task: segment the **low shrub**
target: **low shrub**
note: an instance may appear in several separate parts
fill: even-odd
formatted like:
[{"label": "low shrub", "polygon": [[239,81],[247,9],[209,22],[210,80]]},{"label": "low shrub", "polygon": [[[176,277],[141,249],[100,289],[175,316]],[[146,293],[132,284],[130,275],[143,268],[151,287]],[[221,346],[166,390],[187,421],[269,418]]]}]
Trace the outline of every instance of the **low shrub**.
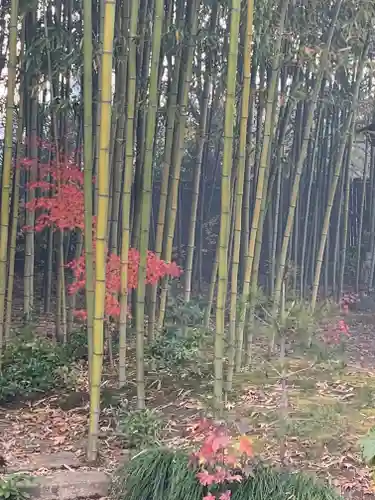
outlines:
[{"label": "low shrub", "polygon": [[[185,452],[158,448],[144,451],[135,456],[131,461],[120,468],[115,475],[112,487],[112,497],[119,500],[201,500],[205,497],[209,498],[207,487],[199,483],[197,477],[197,470],[192,467],[188,456]],[[334,490],[301,473],[281,472],[273,468],[258,464],[253,469],[249,476],[244,476],[242,482],[233,482],[225,486],[231,493],[226,496],[232,500],[287,500],[291,498],[295,500],[337,500],[341,498]]]},{"label": "low shrub", "polygon": [[130,411],[125,407],[120,407],[117,414],[117,428],[124,445],[129,449],[141,449],[159,444],[159,435],[163,425],[159,415],[156,411],[147,409],[141,410]]},{"label": "low shrub", "polygon": [[182,297],[171,295],[168,299],[168,304],[164,326],[152,342],[148,345],[146,354],[151,361],[153,367],[159,371],[176,374],[182,378],[198,376],[201,377],[206,375],[205,371],[208,361],[205,351],[208,344],[212,347],[212,335],[202,324],[204,316],[204,308],[200,302],[193,301],[186,303]]},{"label": "low shrub", "polygon": [[80,353],[73,336],[71,342],[64,346],[44,338],[33,338],[29,335],[19,335],[4,350],[2,361],[2,375],[0,379],[0,404],[11,402],[15,400],[26,399],[42,394],[61,387],[71,387],[74,383],[73,371],[65,369],[70,367],[72,362],[78,358]]},{"label": "low shrub", "polygon": [[156,369],[179,374],[182,378],[194,375],[201,375],[201,369],[200,348],[204,334],[201,329],[189,328],[185,330],[181,327],[171,328],[159,335],[149,346],[148,351],[149,358],[154,362]]},{"label": "low shrub", "polygon": [[88,345],[87,332],[85,328],[81,328],[73,332],[68,341],[63,347],[64,354],[68,360],[73,361],[88,360]]},{"label": "low shrub", "polygon": [[25,500],[29,498],[29,495],[27,491],[27,487],[31,484],[32,480],[30,476],[23,474],[11,474],[2,478],[0,475],[0,500]]}]

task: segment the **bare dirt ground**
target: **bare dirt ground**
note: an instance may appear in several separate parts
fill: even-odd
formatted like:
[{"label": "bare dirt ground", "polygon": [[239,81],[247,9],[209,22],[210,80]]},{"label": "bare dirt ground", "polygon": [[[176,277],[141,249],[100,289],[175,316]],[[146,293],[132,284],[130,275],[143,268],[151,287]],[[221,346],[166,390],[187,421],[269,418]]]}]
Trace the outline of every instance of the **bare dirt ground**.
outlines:
[{"label": "bare dirt ground", "polygon": [[[292,469],[310,471],[331,484],[347,497],[375,499],[370,470],[364,465],[360,452],[359,441],[375,424],[375,315],[355,314],[348,316],[351,337],[345,344],[345,363],[337,359],[318,361],[293,354],[289,354],[287,383],[288,403],[287,428],[280,431],[280,403],[282,392],[279,375],[272,362],[266,361],[261,345],[257,347],[252,370],[236,376],[234,389],[226,408],[226,415],[229,420],[243,423],[253,441],[255,453],[263,459],[275,463],[279,462],[280,433],[284,436],[286,443],[286,465]],[[37,475],[48,475],[53,468],[86,472],[92,470],[85,462],[85,451],[88,411],[87,382],[83,365],[76,392],[49,396],[20,407],[0,408],[0,451],[6,458],[9,470],[28,470]],[[147,405],[160,411],[165,424],[162,440],[169,446],[185,448],[188,444],[185,431],[192,420],[210,412],[212,387],[212,380],[197,381],[193,384],[159,374],[150,374],[147,380]],[[100,461],[93,470],[110,473],[127,455],[114,429],[114,411],[110,400],[114,395],[128,401],[131,408],[135,401],[134,366],[128,366],[129,385],[120,395],[115,389],[115,373],[103,374],[107,382],[103,389],[103,402],[101,425]],[[129,353],[129,361],[134,357]]]}]

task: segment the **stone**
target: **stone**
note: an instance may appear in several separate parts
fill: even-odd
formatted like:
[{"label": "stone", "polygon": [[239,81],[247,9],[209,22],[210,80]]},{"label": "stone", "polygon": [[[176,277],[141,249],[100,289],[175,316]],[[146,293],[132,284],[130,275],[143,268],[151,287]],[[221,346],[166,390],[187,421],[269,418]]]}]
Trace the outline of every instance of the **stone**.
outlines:
[{"label": "stone", "polygon": [[83,465],[73,452],[57,452],[59,453],[47,454],[30,454],[28,457],[28,461],[20,464],[14,465],[9,464],[6,471],[10,473],[21,472],[32,472],[41,469],[55,470],[62,469],[77,468]]},{"label": "stone", "polygon": [[31,498],[38,498],[42,500],[69,500],[95,498],[102,498],[108,496],[110,481],[110,477],[105,473],[101,471],[94,471],[59,471],[43,476],[39,476],[34,479],[30,486],[27,487],[27,491]]}]

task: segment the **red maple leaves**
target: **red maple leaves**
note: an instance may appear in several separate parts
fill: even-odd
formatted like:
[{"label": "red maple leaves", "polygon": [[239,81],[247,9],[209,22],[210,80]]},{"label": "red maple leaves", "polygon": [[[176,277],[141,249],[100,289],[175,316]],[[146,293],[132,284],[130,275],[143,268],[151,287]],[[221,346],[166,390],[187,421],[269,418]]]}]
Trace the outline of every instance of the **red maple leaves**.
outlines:
[{"label": "red maple leaves", "polygon": [[54,162],[36,165],[34,161],[26,158],[21,163],[25,169],[31,170],[37,168],[37,172],[39,177],[38,181],[28,183],[26,187],[30,191],[38,190],[44,195],[36,197],[25,205],[27,210],[32,211],[37,213],[34,230],[38,232],[42,231],[45,227],[53,227],[54,229],[65,230],[84,229],[84,204],[83,181],[83,171],[69,158],[58,165]]},{"label": "red maple leaves", "polygon": [[[26,203],[26,209],[36,213],[35,226],[30,229],[40,232],[49,227],[59,231],[72,230],[84,230],[84,197],[83,186],[84,182],[83,171],[74,161],[74,156],[66,158],[60,153],[59,162],[51,161],[46,164],[39,164],[34,160],[27,158],[21,161],[21,166],[27,170],[34,170],[38,176],[38,181],[28,183],[26,187],[29,191],[38,192],[39,196]],[[106,317],[119,317],[120,309],[118,298],[120,291],[120,257],[113,253],[108,255],[106,267],[106,286],[105,309]],[[163,276],[179,277],[182,271],[174,262],[168,263],[162,260],[149,250],[147,257],[146,284],[156,284]],[[71,269],[76,280],[68,289],[70,294],[76,293],[84,289],[86,281],[86,273],[85,258],[83,254],[77,259],[70,262],[65,266]],[[140,255],[136,249],[130,248],[128,256],[128,288],[133,289],[137,287]],[[37,140],[37,146],[53,153],[55,149],[53,145]],[[87,314],[85,310],[76,311],[76,316],[86,319]],[[95,237],[96,220],[94,216],[92,229]]]},{"label": "red maple leaves", "polygon": [[[62,230],[84,229],[82,214],[82,209],[84,201],[83,192],[79,187],[69,183],[61,185],[55,194],[51,197],[36,198],[26,204],[26,209],[32,211],[42,211],[36,219],[34,230],[38,232],[42,231],[46,227],[53,227]],[[43,189],[47,183],[36,182],[28,185],[30,189],[34,189],[39,188]]]},{"label": "red maple leaves", "polygon": [[[231,496],[231,491],[227,485],[236,482],[241,482],[244,478],[244,467],[249,459],[253,454],[251,443],[248,437],[242,434],[238,440],[233,440],[230,436],[227,429],[222,425],[216,425],[211,421],[204,419],[191,428],[193,438],[196,440],[204,440],[197,452],[193,453],[191,457],[191,464],[198,465],[199,469],[196,475],[199,483],[207,488],[207,493],[202,500],[229,500]],[[234,469],[240,470],[240,473],[235,473]]]},{"label": "red maple leaves", "polygon": [[[106,288],[105,307],[106,315],[112,317],[118,317],[120,313],[120,305],[118,300],[118,296],[120,292],[120,283],[121,279],[120,272],[120,257],[113,253],[107,256],[106,273]],[[180,268],[173,262],[169,264],[157,257],[154,253],[149,251],[147,260],[146,281],[147,284],[155,284],[163,277],[167,275],[174,277],[179,277],[181,273]],[[68,265],[72,270],[76,280],[69,288],[69,293],[76,293],[84,289],[86,281],[86,272],[85,257],[83,254],[79,259],[71,261]],[[139,262],[139,253],[136,249],[130,248],[128,255],[128,289],[134,289],[137,287]],[[84,319],[88,316],[85,310],[77,310],[75,314],[80,318]]]}]

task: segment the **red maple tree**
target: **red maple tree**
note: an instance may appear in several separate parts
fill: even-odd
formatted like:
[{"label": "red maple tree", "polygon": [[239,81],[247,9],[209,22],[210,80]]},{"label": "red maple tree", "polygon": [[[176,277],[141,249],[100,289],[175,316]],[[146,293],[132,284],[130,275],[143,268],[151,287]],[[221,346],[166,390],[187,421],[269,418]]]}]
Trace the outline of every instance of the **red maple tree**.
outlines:
[{"label": "red maple tree", "polygon": [[[74,155],[67,157],[59,154],[59,163],[52,160],[44,165],[29,158],[24,158],[20,166],[28,170],[36,169],[38,176],[38,181],[27,183],[26,188],[30,191],[40,190],[41,196],[35,197],[25,205],[26,209],[36,213],[35,224],[33,230],[40,232],[49,227],[55,230],[85,230],[84,223],[84,194],[83,190],[84,180],[83,171],[74,161]],[[107,317],[118,317],[120,312],[118,297],[120,290],[120,256],[111,253],[107,255],[105,311]],[[147,257],[146,284],[156,284],[163,276],[179,277],[183,271],[173,262],[168,263],[159,258],[155,253],[149,251]],[[77,259],[71,261],[65,266],[72,270],[75,280],[67,291],[72,294],[77,293],[84,289],[86,281],[86,273],[85,258],[84,254]],[[137,287],[140,255],[136,249],[130,247],[128,257],[128,288],[133,289]],[[55,151],[54,145],[44,142],[38,141],[37,145],[51,152]],[[84,319],[87,315],[86,310],[78,310],[75,315]],[[93,233],[95,237],[96,223],[97,218],[93,217]],[[95,249],[95,238],[93,243]]]}]

